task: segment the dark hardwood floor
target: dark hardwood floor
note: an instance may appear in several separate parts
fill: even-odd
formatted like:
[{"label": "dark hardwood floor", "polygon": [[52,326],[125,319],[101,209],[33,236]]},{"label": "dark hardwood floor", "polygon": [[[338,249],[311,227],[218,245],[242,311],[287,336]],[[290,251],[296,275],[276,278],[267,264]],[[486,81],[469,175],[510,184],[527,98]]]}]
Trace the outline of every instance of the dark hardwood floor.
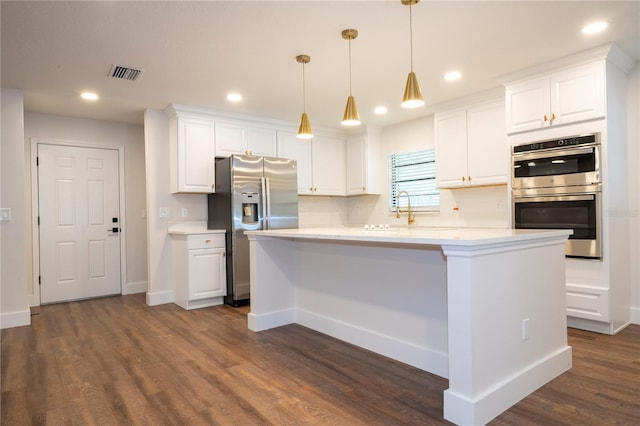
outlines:
[{"label": "dark hardwood floor", "polygon": [[[126,424],[173,425],[400,425],[404,424],[431,425],[448,424],[442,417],[442,393],[447,387],[447,380],[342,342],[294,324],[256,334],[246,329],[246,308],[217,307],[186,311],[172,304],[153,307],[146,306],[144,294],[34,307],[31,326],[3,330],[1,338],[1,425],[71,424],[120,425]],[[630,326],[614,337],[569,329],[569,342],[573,349],[573,368],[512,407],[491,423],[497,425],[640,425],[640,326]]]}]

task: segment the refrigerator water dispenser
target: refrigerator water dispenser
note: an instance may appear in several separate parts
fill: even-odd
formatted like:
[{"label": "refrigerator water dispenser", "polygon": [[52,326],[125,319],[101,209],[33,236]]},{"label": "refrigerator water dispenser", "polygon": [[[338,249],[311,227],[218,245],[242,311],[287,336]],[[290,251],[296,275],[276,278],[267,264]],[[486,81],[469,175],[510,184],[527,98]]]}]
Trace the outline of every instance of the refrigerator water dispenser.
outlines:
[{"label": "refrigerator water dispenser", "polygon": [[258,213],[259,193],[248,193],[244,192],[246,193],[242,193],[242,223],[249,224],[258,223]]}]

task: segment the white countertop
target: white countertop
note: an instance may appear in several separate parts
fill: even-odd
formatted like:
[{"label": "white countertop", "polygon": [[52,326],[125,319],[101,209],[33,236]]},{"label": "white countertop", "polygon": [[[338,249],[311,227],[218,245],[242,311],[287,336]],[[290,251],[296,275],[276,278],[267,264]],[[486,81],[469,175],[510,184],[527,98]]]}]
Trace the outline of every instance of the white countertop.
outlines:
[{"label": "white countertop", "polygon": [[207,221],[191,221],[189,222],[179,222],[169,225],[168,230],[169,234],[183,235],[198,234],[224,234],[226,231],[223,229],[207,229]]},{"label": "white countertop", "polygon": [[571,235],[572,230],[534,230],[495,228],[450,228],[428,227],[392,228],[388,230],[366,230],[360,227],[329,227],[321,228],[280,229],[261,231],[246,231],[247,236],[261,236],[282,238],[334,240],[403,244],[475,246],[479,245],[532,240]]}]

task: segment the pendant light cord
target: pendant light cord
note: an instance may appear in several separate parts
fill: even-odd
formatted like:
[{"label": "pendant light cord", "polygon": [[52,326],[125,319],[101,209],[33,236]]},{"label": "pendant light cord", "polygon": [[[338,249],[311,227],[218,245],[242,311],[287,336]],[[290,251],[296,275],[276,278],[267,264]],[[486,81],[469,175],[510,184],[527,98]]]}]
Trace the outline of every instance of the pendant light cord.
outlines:
[{"label": "pendant light cord", "polygon": [[412,4],[410,3],[409,2],[410,20],[410,52],[411,68],[411,72],[413,72],[413,45],[412,26]]},{"label": "pendant light cord", "polygon": [[305,73],[305,63],[303,62],[303,104],[303,112],[307,113],[306,112],[306,92]]},{"label": "pendant light cord", "polygon": [[352,73],[351,66],[352,68],[351,53],[351,39],[349,39],[349,79],[350,97],[352,94]]}]

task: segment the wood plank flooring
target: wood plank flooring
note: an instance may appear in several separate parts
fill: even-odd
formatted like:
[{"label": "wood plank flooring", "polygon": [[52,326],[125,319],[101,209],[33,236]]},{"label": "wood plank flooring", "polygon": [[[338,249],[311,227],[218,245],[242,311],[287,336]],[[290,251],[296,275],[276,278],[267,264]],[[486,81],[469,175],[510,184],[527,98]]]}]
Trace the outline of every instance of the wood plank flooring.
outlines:
[{"label": "wood plank flooring", "polygon": [[[144,295],[130,295],[33,308],[32,326],[3,330],[1,337],[1,425],[422,425],[450,424],[442,418],[442,393],[447,387],[447,380],[372,353],[294,324],[256,334],[246,329],[246,308],[217,307],[186,311],[172,304],[146,307]],[[573,349],[573,369],[536,391],[490,423],[496,425],[640,425],[640,326],[630,326],[614,337],[569,329],[569,342]]]}]

